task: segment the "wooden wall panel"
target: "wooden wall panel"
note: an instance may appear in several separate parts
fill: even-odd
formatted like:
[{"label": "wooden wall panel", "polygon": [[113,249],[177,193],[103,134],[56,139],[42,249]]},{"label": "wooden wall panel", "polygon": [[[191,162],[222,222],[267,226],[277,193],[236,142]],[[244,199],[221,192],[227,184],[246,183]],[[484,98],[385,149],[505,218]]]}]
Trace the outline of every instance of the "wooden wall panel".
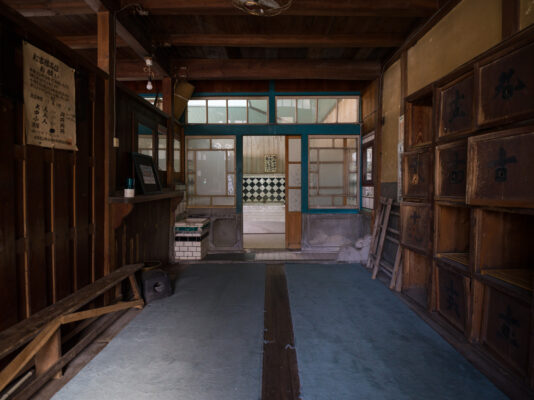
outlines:
[{"label": "wooden wall panel", "polygon": [[21,316],[17,306],[19,298],[16,256],[16,239],[15,222],[17,204],[15,195],[16,191],[15,179],[16,173],[16,164],[14,159],[15,131],[15,121],[16,115],[13,103],[0,97],[0,119],[2,123],[2,128],[8,135],[2,135],[2,144],[0,148],[0,182],[2,182],[2,190],[0,190],[0,280],[1,284],[0,293],[0,331],[16,323]]},{"label": "wooden wall panel", "polygon": [[277,170],[273,173],[281,174],[285,174],[285,138],[282,136],[246,136],[243,141],[243,174],[264,174],[264,156],[266,155],[273,154],[278,156],[277,165]]}]

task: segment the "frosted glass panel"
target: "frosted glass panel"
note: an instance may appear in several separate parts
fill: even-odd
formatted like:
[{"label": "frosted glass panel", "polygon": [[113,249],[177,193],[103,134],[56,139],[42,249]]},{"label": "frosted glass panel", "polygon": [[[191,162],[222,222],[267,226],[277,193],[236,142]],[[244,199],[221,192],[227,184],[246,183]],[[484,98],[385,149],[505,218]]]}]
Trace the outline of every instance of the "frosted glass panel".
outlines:
[{"label": "frosted glass panel", "polygon": [[213,205],[216,206],[230,206],[234,205],[234,197],[213,197]]},{"label": "frosted glass panel", "polygon": [[215,123],[219,124],[226,123],[226,100],[208,100],[208,123],[212,124]]},{"label": "frosted glass panel", "polygon": [[309,171],[312,172],[317,172],[318,170],[318,164],[314,163],[313,163],[309,165]]},{"label": "frosted glass panel", "polygon": [[210,140],[208,139],[188,139],[187,142],[187,148],[190,149],[210,149]]},{"label": "frosted glass panel", "polygon": [[358,101],[357,99],[340,99],[338,103],[338,123],[356,123],[358,120],[358,109],[357,105]]},{"label": "frosted glass panel", "polygon": [[217,151],[197,151],[196,168],[196,195],[225,195],[226,191],[225,152]]},{"label": "frosted glass panel", "polygon": [[300,212],[301,210],[301,190],[299,189],[289,189],[288,192],[288,211],[291,212]]},{"label": "frosted glass panel", "polygon": [[319,156],[320,162],[327,162],[338,161],[342,162],[344,159],[344,150],[340,149],[323,149],[319,150]]},{"label": "frosted glass panel", "polygon": [[240,100],[228,100],[228,123],[235,124],[242,124],[247,123],[247,100],[242,99]]},{"label": "frosted glass panel", "polygon": [[332,188],[328,189],[326,188],[322,188],[319,190],[319,194],[322,195],[333,195],[337,194],[340,195],[344,194],[343,191],[344,191],[343,188]]},{"label": "frosted glass panel", "polygon": [[317,162],[318,160],[318,150],[310,150],[309,157],[309,161],[312,162]]},{"label": "frosted glass panel", "polygon": [[324,139],[326,138],[318,139],[313,139],[311,138],[309,139],[310,147],[314,148],[319,147],[324,147],[331,148],[332,146],[332,139]]},{"label": "frosted glass panel", "polygon": [[228,156],[227,163],[228,172],[234,172],[235,166],[235,154],[233,151],[229,151],[228,153],[227,151]]},{"label": "frosted glass panel", "polygon": [[212,149],[233,149],[234,147],[234,139],[223,139],[219,138],[217,139],[212,139]]},{"label": "frosted glass panel", "polygon": [[337,119],[337,99],[318,99],[318,123],[336,123]]},{"label": "frosted glass panel", "polygon": [[252,124],[257,123],[268,123],[268,104],[267,100],[263,99],[261,100],[248,100],[248,122]]},{"label": "frosted glass panel", "polygon": [[316,207],[314,208],[323,207],[331,207],[332,205],[332,197],[330,196],[317,196],[313,197],[309,197],[309,203],[310,207]]},{"label": "frosted glass panel", "polygon": [[317,99],[297,99],[297,119],[298,123],[316,123]]},{"label": "frosted glass panel", "polygon": [[288,167],[289,168],[288,173],[288,186],[295,187],[301,186],[301,164],[289,164]]},{"label": "frosted glass panel", "polygon": [[336,206],[343,206],[344,204],[344,198],[342,197],[334,197],[333,201],[333,205]]},{"label": "frosted glass panel", "polygon": [[167,135],[165,134],[158,134],[158,169],[162,171],[166,171],[167,169],[167,151],[166,153],[167,145]]},{"label": "frosted glass panel", "polygon": [[191,206],[205,206],[209,207],[210,205],[210,197],[204,197],[190,196],[188,199],[188,204]]},{"label": "frosted glass panel", "polygon": [[180,150],[181,145],[179,140],[174,139],[173,142],[173,148],[174,168],[174,172],[180,172],[181,167],[181,163],[180,156],[181,155]]},{"label": "frosted glass panel", "polygon": [[187,110],[187,121],[192,124],[197,123],[206,123],[206,100],[189,100]]},{"label": "frosted glass panel", "polygon": [[319,170],[319,183],[321,187],[343,187],[343,164],[321,164]]},{"label": "frosted glass panel", "polygon": [[296,123],[296,99],[276,99],[277,108],[276,112],[277,116],[277,123]]},{"label": "frosted glass panel", "polygon": [[230,195],[234,195],[235,193],[235,176],[233,175],[228,175],[227,178],[227,186],[228,194]]},{"label": "frosted glass panel", "polygon": [[350,154],[349,172],[356,172],[357,170],[357,153],[353,151]]},{"label": "frosted glass panel", "polygon": [[309,176],[309,184],[310,188],[316,188],[318,185],[318,175],[314,173],[310,173]]},{"label": "frosted glass panel", "polygon": [[348,138],[347,141],[347,147],[350,148],[354,148],[358,147],[356,145],[356,139],[354,138]]},{"label": "frosted glass panel", "polygon": [[358,183],[357,174],[349,174],[349,194],[354,195],[356,195],[358,192]]},{"label": "frosted glass panel", "polygon": [[334,147],[339,148],[343,148],[344,146],[344,139],[334,139]]},{"label": "frosted glass panel", "polygon": [[300,162],[301,160],[301,139],[288,139],[288,153],[289,151],[288,160],[290,162]]},{"label": "frosted glass panel", "polygon": [[146,135],[139,135],[138,138],[138,152],[145,155],[152,156],[153,151],[152,150],[152,136]]}]

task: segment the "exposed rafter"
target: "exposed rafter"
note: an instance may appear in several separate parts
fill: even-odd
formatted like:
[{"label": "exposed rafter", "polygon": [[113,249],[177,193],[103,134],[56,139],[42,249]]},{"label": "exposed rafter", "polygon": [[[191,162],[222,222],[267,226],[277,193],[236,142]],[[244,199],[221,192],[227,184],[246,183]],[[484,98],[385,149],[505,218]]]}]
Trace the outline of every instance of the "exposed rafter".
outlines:
[{"label": "exposed rafter", "polygon": [[349,80],[372,80],[379,76],[381,67],[379,62],[362,62],[342,60],[279,59],[266,60],[262,59],[240,59],[226,60],[204,59],[175,60],[172,65],[172,70],[177,72],[181,76],[185,74],[187,79],[196,80],[225,79],[247,79],[251,80],[260,79],[326,79]]},{"label": "exposed rafter", "polygon": [[276,34],[176,34],[154,38],[159,45],[168,46],[213,46],[236,47],[280,47],[284,48],[305,47],[347,47],[351,48],[364,47],[396,47],[401,45],[404,41],[404,35],[391,33],[367,33],[344,35],[287,34]]},{"label": "exposed rafter", "polygon": [[[439,0],[382,0],[378,1],[358,0],[322,1],[314,0],[299,0],[294,2],[290,9],[284,12],[285,15],[316,16],[380,16],[403,17],[427,17],[437,10],[439,5]],[[175,15],[237,15],[243,13],[232,6],[230,0],[205,0],[201,1],[179,0],[123,0],[122,5],[137,3],[152,14]]]},{"label": "exposed rafter", "polygon": [[[91,35],[79,35],[75,36],[60,36],[56,38],[71,48],[76,50],[87,49],[96,49],[98,46],[98,41],[97,36]],[[118,37],[116,41],[116,47],[128,47],[128,45],[122,38]]]}]

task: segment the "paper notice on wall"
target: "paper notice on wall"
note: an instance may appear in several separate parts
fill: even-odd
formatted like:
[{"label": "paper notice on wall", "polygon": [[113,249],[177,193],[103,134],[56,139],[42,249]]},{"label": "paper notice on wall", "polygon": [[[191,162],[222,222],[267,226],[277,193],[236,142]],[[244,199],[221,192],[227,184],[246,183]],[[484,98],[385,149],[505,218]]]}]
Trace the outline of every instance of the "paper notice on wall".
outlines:
[{"label": "paper notice on wall", "polygon": [[26,140],[27,144],[59,149],[78,150],[76,146],[76,119],[74,70],[57,59],[28,43],[23,41],[23,70]]}]

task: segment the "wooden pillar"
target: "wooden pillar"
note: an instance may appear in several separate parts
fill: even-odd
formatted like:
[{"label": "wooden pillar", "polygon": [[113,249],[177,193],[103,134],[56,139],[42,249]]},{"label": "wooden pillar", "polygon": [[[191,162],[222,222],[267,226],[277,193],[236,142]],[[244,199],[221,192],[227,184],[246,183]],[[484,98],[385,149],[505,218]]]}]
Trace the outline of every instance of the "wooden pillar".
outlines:
[{"label": "wooden pillar", "polygon": [[506,39],[514,34],[519,31],[520,9],[520,0],[502,0],[502,39]]},{"label": "wooden pillar", "polygon": [[111,271],[114,237],[114,232],[111,224],[110,207],[108,203],[108,199],[110,195],[115,189],[115,173],[114,169],[115,161],[115,153],[113,150],[113,140],[115,136],[115,56],[116,49],[115,28],[115,15],[108,11],[102,11],[97,13],[98,67],[108,73],[109,76],[105,83],[105,118],[104,141],[105,145],[104,154],[104,176],[102,176],[104,191],[104,275],[108,275]]},{"label": "wooden pillar", "polygon": [[163,111],[170,116],[167,121],[167,186],[173,190],[174,178],[174,144],[173,142],[175,133],[174,130],[173,116],[174,100],[174,83],[172,77],[164,77],[162,83]]}]

